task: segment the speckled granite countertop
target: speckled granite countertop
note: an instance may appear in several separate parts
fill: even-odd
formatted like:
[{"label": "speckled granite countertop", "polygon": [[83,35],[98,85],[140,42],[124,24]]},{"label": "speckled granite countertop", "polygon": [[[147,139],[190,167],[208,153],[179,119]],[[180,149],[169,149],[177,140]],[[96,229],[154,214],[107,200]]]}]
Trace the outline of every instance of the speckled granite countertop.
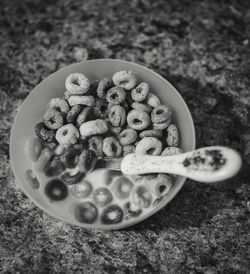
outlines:
[{"label": "speckled granite countertop", "polygon": [[[112,1],[91,0],[81,1],[59,1],[45,0],[15,1],[1,0],[0,5],[0,186],[0,273],[176,273],[249,273],[250,265],[250,183],[250,113],[250,1],[148,1],[144,0],[124,1],[120,0]],[[116,58],[133,61],[151,68],[169,80],[179,91],[186,101],[194,118],[197,135],[197,147],[208,145],[227,145],[239,150],[244,158],[244,167],[237,177],[221,184],[205,185],[188,181],[180,192],[169,205],[148,220],[128,229],[112,232],[91,231],[70,226],[52,218],[34,206],[15,184],[15,180],[9,162],[9,144],[10,130],[18,108],[29,93],[41,80],[60,68],[75,62],[94,58]]]}]

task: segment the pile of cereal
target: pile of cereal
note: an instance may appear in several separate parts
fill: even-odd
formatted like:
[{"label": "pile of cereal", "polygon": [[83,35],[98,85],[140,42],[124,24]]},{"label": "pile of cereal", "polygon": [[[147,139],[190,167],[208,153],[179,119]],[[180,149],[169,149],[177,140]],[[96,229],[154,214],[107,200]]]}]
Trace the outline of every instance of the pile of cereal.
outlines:
[{"label": "pile of cereal", "polygon": [[[93,185],[83,180],[87,173],[93,170],[98,159],[109,157],[113,158],[122,157],[129,153],[157,155],[172,155],[180,152],[179,146],[179,136],[177,127],[172,120],[172,109],[168,106],[162,105],[159,98],[151,92],[148,83],[138,81],[138,77],[131,71],[119,71],[114,74],[112,79],[106,78],[91,83],[83,73],[73,73],[68,76],[65,83],[66,90],[63,98],[54,98],[50,100],[42,121],[35,126],[35,137],[31,137],[27,140],[25,148],[26,155],[33,163],[33,167],[36,172],[44,172],[46,176],[54,178],[45,186],[45,193],[52,200],[62,200],[67,196],[68,186],[81,183],[81,197],[87,197],[91,192],[93,196],[93,202],[86,202],[80,205],[74,215],[79,221],[82,217],[87,224],[95,220],[85,220],[81,213],[87,211],[96,213],[97,209],[96,205],[101,207],[105,206],[111,202],[113,194],[121,198],[129,196],[133,188],[133,184],[127,179],[126,184],[127,193],[118,191],[123,178],[112,189],[112,194],[108,188],[98,189],[93,193]],[[155,186],[145,184],[134,189],[132,195],[135,202],[140,207],[148,207],[148,200],[144,197],[146,192],[153,192],[158,191]],[[39,183],[29,169],[26,176],[38,189]],[[162,184],[170,179],[167,175],[162,175],[161,180]],[[119,216],[124,215],[113,205],[109,205],[117,211]],[[111,209],[107,206],[103,216],[107,215]],[[101,196],[105,196],[107,198],[102,201]],[[103,222],[110,223],[102,217]],[[138,175],[137,179],[143,177]],[[143,199],[139,198],[144,195]]]}]

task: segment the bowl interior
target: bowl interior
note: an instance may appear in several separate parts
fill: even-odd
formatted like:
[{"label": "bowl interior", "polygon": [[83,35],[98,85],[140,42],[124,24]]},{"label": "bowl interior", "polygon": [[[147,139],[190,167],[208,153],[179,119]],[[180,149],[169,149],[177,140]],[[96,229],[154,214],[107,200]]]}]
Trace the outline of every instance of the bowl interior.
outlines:
[{"label": "bowl interior", "polygon": [[[26,140],[29,136],[34,135],[34,127],[37,122],[41,121],[49,100],[54,97],[62,97],[65,90],[64,82],[66,78],[70,73],[77,72],[82,72],[91,80],[100,79],[106,77],[111,77],[116,72],[122,70],[131,70],[137,74],[140,80],[149,83],[152,92],[158,95],[162,103],[172,107],[175,121],[179,128],[181,139],[180,147],[186,152],[195,148],[195,134],[193,121],[188,108],[181,96],[171,84],[158,74],[149,69],[137,64],[121,60],[105,59],[99,59],[80,62],[64,68],[54,73],[44,80],[38,85],[33,90],[26,99],[20,108],[14,122],[11,133],[10,148],[10,154],[12,167],[18,184],[27,196],[39,207],[51,215],[66,222],[76,225],[80,225],[76,221],[68,220],[64,215],[54,211],[40,193],[32,190],[26,181],[25,176],[25,171],[31,167],[31,163],[26,158],[24,154],[24,145]],[[167,204],[177,193],[184,184],[185,177],[178,177],[172,189],[162,203],[149,213],[142,216],[135,220],[130,220],[124,225],[119,224],[102,227],[95,227],[98,229],[118,229],[130,226],[143,220],[150,216]],[[82,224],[83,227],[91,227],[91,225]]]}]

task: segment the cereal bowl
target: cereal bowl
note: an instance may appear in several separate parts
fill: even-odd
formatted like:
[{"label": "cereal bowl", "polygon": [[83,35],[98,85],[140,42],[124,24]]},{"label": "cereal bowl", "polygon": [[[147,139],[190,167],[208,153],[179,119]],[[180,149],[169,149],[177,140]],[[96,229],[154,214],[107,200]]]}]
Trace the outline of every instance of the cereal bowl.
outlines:
[{"label": "cereal bowl", "polygon": [[[87,201],[83,203],[84,200],[75,200],[70,196],[68,202],[54,201],[45,198],[44,194],[51,185],[45,185],[46,178],[43,176],[39,176],[37,183],[41,187],[35,186],[31,187],[27,179],[27,175],[26,171],[30,169],[32,165],[31,161],[25,156],[24,149],[26,141],[30,136],[34,135],[34,128],[37,123],[41,121],[48,105],[51,99],[57,97],[62,97],[65,90],[65,81],[68,75],[79,72],[87,76],[92,81],[106,77],[111,78],[116,72],[125,70],[134,72],[137,76],[140,82],[148,82],[151,92],[156,94],[164,105],[172,106],[173,112],[173,122],[178,125],[179,132],[181,137],[180,142],[180,146],[183,151],[189,151],[195,149],[195,133],[193,121],[189,110],[184,100],[175,88],[165,79],[158,74],[151,70],[138,64],[133,63],[121,60],[105,59],[85,61],[68,66],[54,73],[37,85],[23,103],[18,112],[12,128],[10,142],[10,154],[11,162],[17,183],[23,192],[40,208],[52,216],[67,223],[87,228],[109,230],[120,229],[131,226],[146,219],[158,211],[171,201],[181,188],[185,182],[185,178],[180,176],[176,177],[174,183],[168,192],[159,202],[156,206],[140,215],[117,223],[111,223],[104,218],[104,223],[92,223],[88,220],[84,222],[79,222],[76,217],[84,211],[89,210],[95,211],[96,207],[91,206],[92,204]],[[99,171],[92,171],[87,178],[90,182],[97,182],[102,175],[98,174]],[[105,214],[110,214],[109,210],[113,210],[119,215],[116,205],[111,203],[109,208],[105,208],[103,204],[99,205]],[[100,203],[100,194],[104,193],[99,189],[95,189],[90,197],[95,200],[97,204]],[[91,191],[88,183],[88,187],[81,185],[81,190],[78,186],[77,193],[83,195]],[[76,192],[76,187],[71,187],[70,195]],[[77,210],[74,209],[79,205]],[[57,181],[54,186],[59,183]]]}]

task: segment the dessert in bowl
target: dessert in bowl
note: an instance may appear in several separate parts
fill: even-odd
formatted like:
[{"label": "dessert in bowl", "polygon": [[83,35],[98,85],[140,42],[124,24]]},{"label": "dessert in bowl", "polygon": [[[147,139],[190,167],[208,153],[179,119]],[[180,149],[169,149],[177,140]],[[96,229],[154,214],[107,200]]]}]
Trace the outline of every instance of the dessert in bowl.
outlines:
[{"label": "dessert in bowl", "polygon": [[171,176],[164,174],[152,174],[140,176],[128,176],[118,171],[100,170],[95,169],[95,165],[98,160],[105,158],[114,159],[133,152],[140,154],[167,155],[195,149],[195,137],[193,121],[187,106],[177,90],[158,74],[140,65],[120,60],[101,59],[82,62],[69,66],[54,73],[39,84],[29,95],[19,110],[12,129],[10,151],[12,164],[17,182],[26,195],[38,206],[51,215],[71,224],[93,229],[119,229],[133,225],[147,218],[165,206],[177,193],[184,183],[185,178],[178,176]]}]

